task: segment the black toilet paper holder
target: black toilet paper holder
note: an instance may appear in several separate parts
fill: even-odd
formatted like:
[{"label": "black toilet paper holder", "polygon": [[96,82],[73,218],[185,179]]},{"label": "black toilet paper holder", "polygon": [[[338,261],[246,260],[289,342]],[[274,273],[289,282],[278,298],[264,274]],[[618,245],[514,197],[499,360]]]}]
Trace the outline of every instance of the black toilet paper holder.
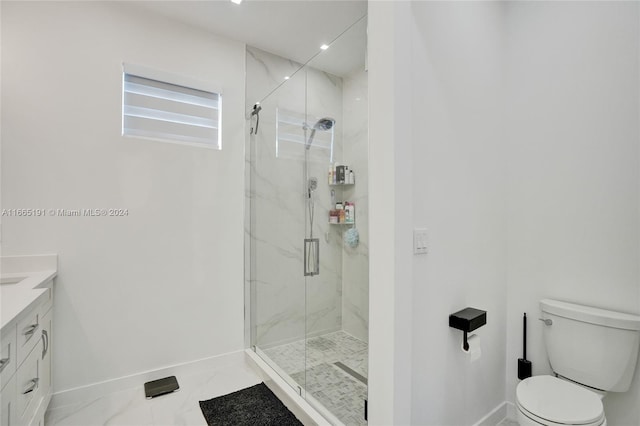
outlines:
[{"label": "black toilet paper holder", "polygon": [[486,311],[474,308],[468,307],[449,316],[449,326],[456,329],[463,331],[463,347],[465,351],[469,350],[468,337],[468,333],[473,331],[486,324]]}]

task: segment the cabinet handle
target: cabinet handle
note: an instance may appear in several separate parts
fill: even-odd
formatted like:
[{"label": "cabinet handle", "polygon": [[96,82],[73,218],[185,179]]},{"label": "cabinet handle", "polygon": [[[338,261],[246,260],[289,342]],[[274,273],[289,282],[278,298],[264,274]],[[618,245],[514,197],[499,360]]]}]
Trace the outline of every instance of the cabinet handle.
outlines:
[{"label": "cabinet handle", "polygon": [[27,394],[34,391],[37,387],[38,386],[39,378],[35,378],[30,381],[30,385],[23,391],[23,394]]},{"label": "cabinet handle", "polygon": [[10,358],[8,357],[6,358],[0,359],[0,372],[2,372],[6,366],[10,363]]},{"label": "cabinet handle", "polygon": [[38,328],[39,326],[39,324],[34,324],[24,329],[23,334],[25,336],[29,336],[33,335]]},{"label": "cabinet handle", "polygon": [[44,359],[48,351],[49,347],[49,339],[48,334],[46,330],[42,330],[43,351],[42,355],[42,359]]}]

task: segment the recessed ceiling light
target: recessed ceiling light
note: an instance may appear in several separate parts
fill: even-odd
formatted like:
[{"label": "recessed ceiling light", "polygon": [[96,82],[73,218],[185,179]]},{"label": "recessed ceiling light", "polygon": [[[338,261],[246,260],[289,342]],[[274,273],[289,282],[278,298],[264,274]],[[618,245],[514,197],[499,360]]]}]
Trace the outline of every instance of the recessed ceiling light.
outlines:
[{"label": "recessed ceiling light", "polygon": [[243,1],[241,0],[231,0],[232,3],[237,4],[239,4]]},{"label": "recessed ceiling light", "polygon": [[284,80],[286,80],[290,79],[290,76],[286,76],[285,75]]},{"label": "recessed ceiling light", "polygon": [[325,50],[329,48],[329,45],[325,44],[322,44],[320,47],[321,50]]}]

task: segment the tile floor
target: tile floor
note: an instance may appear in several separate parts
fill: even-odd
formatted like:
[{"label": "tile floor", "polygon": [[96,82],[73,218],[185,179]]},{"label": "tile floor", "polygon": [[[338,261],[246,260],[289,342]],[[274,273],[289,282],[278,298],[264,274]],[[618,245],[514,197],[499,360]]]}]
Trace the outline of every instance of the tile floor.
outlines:
[{"label": "tile floor", "polygon": [[255,385],[262,381],[249,365],[238,362],[206,373],[182,377],[178,375],[180,391],[148,400],[144,396],[143,386],[111,394],[86,403],[56,408],[47,412],[45,423],[49,426],[81,426],[104,425],[131,426],[162,425],[207,425],[199,406],[199,401],[213,398]]},{"label": "tile floor", "polygon": [[[162,425],[206,425],[197,401],[209,399],[252,386],[262,381],[249,365],[242,361],[205,373],[178,377],[181,389],[175,393],[148,400],[144,396],[143,386],[111,394],[85,403],[56,408],[47,412],[46,421],[47,426],[81,426],[104,425],[131,426]],[[367,386],[334,364],[339,361],[366,379],[368,371],[367,358],[367,344],[342,331],[308,339],[308,368],[304,370],[304,341],[296,342],[264,350],[295,379],[301,381],[306,380],[308,392],[335,414],[346,425],[364,425],[361,402],[366,395]],[[498,426],[517,426],[517,422],[506,418]]]},{"label": "tile floor", "polygon": [[[306,343],[302,340],[264,350],[264,353],[312,396],[322,404],[347,426],[358,425],[366,425],[363,415],[364,409],[364,400],[367,394],[367,385],[360,380],[368,378],[368,344],[343,331],[339,331],[307,339]],[[357,373],[361,378],[350,374],[335,364],[337,361]]]}]

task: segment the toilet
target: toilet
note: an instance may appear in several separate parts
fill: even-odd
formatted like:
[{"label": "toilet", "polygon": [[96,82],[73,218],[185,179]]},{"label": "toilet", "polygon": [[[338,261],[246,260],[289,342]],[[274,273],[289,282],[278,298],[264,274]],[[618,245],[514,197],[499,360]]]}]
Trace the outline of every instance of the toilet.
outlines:
[{"label": "toilet", "polygon": [[626,392],[630,387],[636,366],[640,344],[640,316],[601,309],[548,299],[543,299],[540,303],[544,340],[549,361],[554,375],[533,376],[520,382],[516,390],[517,419],[520,426],[557,425],[607,426],[602,400],[607,392]]}]

